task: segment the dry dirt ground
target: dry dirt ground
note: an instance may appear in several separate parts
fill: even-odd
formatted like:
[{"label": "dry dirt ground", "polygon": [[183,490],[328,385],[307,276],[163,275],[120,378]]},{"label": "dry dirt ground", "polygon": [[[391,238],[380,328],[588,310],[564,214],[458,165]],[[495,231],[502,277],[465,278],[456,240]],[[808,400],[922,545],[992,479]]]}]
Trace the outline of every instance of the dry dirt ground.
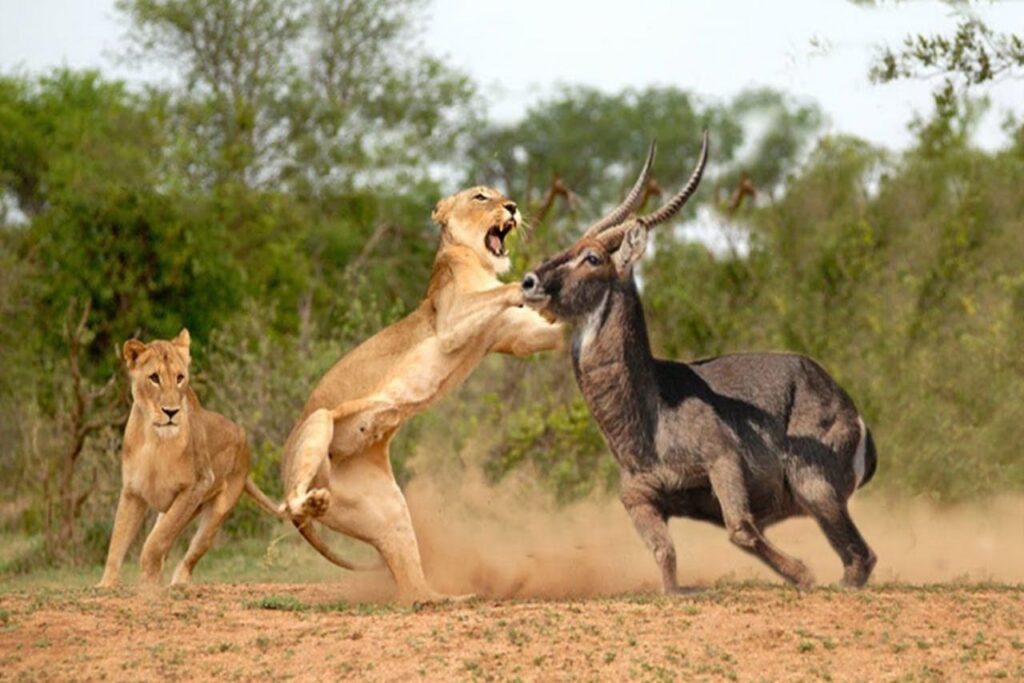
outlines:
[{"label": "dry dirt ground", "polygon": [[497,680],[801,680],[870,681],[897,680],[960,681],[993,679],[1024,680],[1024,588],[979,584],[919,586],[879,585],[857,593],[824,587],[803,595],[778,585],[726,581],[692,597],[667,599],[652,593],[559,600],[484,600],[409,608],[343,600],[343,583],[313,584],[208,584],[144,595],[128,590],[105,594],[90,588],[13,590],[0,594],[0,679],[7,680]]},{"label": "dry dirt ground", "polygon": [[[517,488],[425,486],[414,483],[407,488],[429,579],[438,590],[487,596],[474,601],[410,608],[390,604],[394,588],[386,572],[344,573],[318,557],[289,526],[275,531],[272,539],[224,539],[197,568],[195,587],[141,594],[130,588],[111,593],[85,587],[99,580],[100,567],[75,567],[0,578],[0,680],[520,680],[967,681],[997,679],[1024,681],[1024,496],[1005,497],[987,504],[942,508],[920,501],[854,500],[854,516],[880,560],[867,590],[849,593],[829,586],[841,576],[841,563],[811,520],[793,520],[769,530],[769,537],[808,564],[823,586],[803,595],[783,586],[769,570],[731,545],[721,529],[686,521],[671,523],[680,558],[679,580],[707,588],[701,595],[674,599],[659,597],[657,568],[619,503],[603,499],[558,508]],[[368,549],[332,538],[337,550],[356,559],[369,560]],[[126,566],[128,586],[135,582],[137,558]],[[0,536],[0,557],[11,543]]]}]

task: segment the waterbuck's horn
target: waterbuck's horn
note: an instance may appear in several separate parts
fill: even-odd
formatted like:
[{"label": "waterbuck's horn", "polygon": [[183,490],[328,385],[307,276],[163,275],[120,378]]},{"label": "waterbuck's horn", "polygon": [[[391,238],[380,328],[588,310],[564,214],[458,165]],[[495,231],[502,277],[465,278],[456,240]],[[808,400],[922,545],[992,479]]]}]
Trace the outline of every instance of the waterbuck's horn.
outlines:
[{"label": "waterbuck's horn", "polygon": [[581,239],[592,237],[607,229],[620,223],[628,217],[637,207],[643,196],[646,185],[650,176],[656,152],[656,142],[652,141],[646,160],[639,176],[622,203],[604,217],[587,228]]},{"label": "waterbuck's horn", "polygon": [[686,185],[675,195],[657,210],[649,214],[637,218],[638,222],[649,228],[657,225],[667,220],[676,214],[698,187],[707,161],[709,145],[708,130],[703,131],[702,146],[698,162]]}]

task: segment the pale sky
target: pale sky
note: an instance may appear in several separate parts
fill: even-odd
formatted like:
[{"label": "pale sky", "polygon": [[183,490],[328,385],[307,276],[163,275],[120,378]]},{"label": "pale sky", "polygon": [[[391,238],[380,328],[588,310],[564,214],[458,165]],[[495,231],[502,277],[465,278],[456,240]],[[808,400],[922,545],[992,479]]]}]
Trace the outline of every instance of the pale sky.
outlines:
[{"label": "pale sky", "polygon": [[[634,0],[616,3],[575,0],[434,0],[422,38],[427,47],[469,73],[482,85],[492,117],[512,120],[559,83],[588,85],[612,92],[628,86],[675,85],[721,101],[748,87],[768,86],[817,101],[829,117],[829,131],[851,133],[894,149],[908,143],[907,125],[914,112],[929,112],[931,83],[870,84],[867,77],[868,65],[879,44],[898,45],[909,32],[951,32],[957,18],[947,4],[928,2],[888,3],[882,8],[866,9],[842,0],[724,0],[712,1]],[[92,67],[129,79],[154,78],[155,71],[141,72],[114,61],[122,31],[110,0],[0,0],[0,73],[17,68],[33,72],[53,66]],[[1024,82],[1007,80],[985,88],[994,105],[976,140],[989,149],[1005,140],[999,125],[1007,111],[1024,112]],[[1024,2],[983,3],[972,8],[996,30],[1024,33]]]}]

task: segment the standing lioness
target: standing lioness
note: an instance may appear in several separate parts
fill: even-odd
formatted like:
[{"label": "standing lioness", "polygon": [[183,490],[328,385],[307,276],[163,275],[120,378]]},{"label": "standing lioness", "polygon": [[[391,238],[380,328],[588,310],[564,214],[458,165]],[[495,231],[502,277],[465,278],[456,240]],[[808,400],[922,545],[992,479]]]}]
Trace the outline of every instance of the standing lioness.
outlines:
[{"label": "standing lioness", "polygon": [[101,587],[117,585],[123,558],[150,507],[161,513],[144,545],[140,560],[143,582],[158,583],[166,555],[183,528],[198,515],[201,523],[183,559],[173,574],[172,584],[187,583],[197,562],[211,546],[223,521],[246,489],[267,512],[276,513],[271,502],[248,478],[250,456],[243,429],[218,413],[203,409],[189,385],[190,335],[183,329],[173,341],[154,341],[147,345],[134,338],[123,345],[123,357],[130,376],[133,404],[125,432],[122,459],[122,486]]}]

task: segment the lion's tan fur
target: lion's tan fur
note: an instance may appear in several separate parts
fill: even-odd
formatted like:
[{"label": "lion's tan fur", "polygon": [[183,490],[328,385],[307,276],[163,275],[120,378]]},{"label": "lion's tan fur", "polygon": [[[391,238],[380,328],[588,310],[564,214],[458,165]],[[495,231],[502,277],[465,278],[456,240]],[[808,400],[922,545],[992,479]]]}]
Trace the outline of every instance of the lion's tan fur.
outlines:
[{"label": "lion's tan fur", "polygon": [[[133,404],[125,430],[122,457],[122,487],[101,587],[117,585],[124,556],[150,508],[161,513],[144,545],[140,559],[143,582],[158,583],[166,556],[180,532],[194,517],[200,517],[200,524],[187,552],[174,573],[172,583],[187,583],[197,561],[210,547],[221,524],[245,489],[258,499],[262,495],[247,478],[250,458],[244,430],[223,416],[203,408],[189,385],[190,337],[185,329],[172,341],[154,341],[147,345],[135,339],[125,342],[123,355],[132,387]],[[269,503],[265,497],[257,502],[266,507]]]},{"label": "lion's tan fur", "polygon": [[333,365],[315,387],[285,445],[282,467],[286,496],[282,509],[307,530],[310,517],[331,528],[373,544],[384,557],[404,599],[425,599],[435,596],[423,577],[418,550],[405,501],[393,478],[388,451],[391,439],[405,420],[429,407],[448,391],[460,385],[489,351],[523,355],[560,346],[562,331],[522,305],[520,285],[501,283],[496,276],[508,268],[508,256],[496,256],[484,245],[489,228],[520,223],[518,212],[508,199],[492,188],[474,187],[440,201],[432,216],[443,231],[425,298],[412,313],[359,345]]}]

